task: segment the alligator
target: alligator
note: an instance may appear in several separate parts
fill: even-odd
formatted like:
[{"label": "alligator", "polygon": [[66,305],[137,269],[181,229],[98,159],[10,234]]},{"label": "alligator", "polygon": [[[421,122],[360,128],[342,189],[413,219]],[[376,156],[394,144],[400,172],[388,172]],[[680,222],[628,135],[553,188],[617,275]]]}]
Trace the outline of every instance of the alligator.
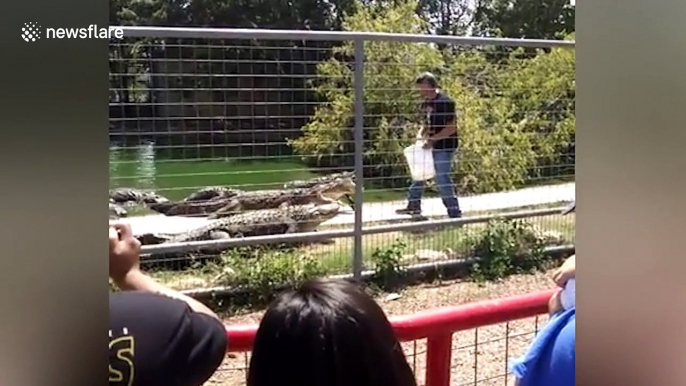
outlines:
[{"label": "alligator", "polygon": [[208,216],[213,219],[234,215],[245,211],[265,209],[274,209],[286,205],[326,204],[338,201],[342,197],[353,193],[355,189],[355,184],[352,178],[337,178],[329,181],[320,183],[309,188],[296,188],[276,190],[244,191],[240,191],[234,196],[230,198],[225,206]]},{"label": "alligator", "polygon": [[152,204],[148,205],[148,208],[158,213],[168,216],[207,216],[223,208],[231,202],[229,198],[216,197],[205,201],[180,201]]},{"label": "alligator", "polygon": [[267,235],[315,231],[320,224],[334,217],[339,213],[340,205],[335,202],[325,204],[291,205],[285,204],[278,208],[258,210],[242,213],[236,215],[215,220],[209,224],[200,228],[191,230],[182,234],[173,236],[163,235],[154,235],[148,234],[139,237],[147,243],[174,243],[207,240],[216,240],[229,238],[248,237]]},{"label": "alligator", "polygon": [[203,201],[221,197],[227,197],[234,196],[240,190],[226,187],[220,186],[218,187],[207,187],[200,189],[183,199],[182,202]]},{"label": "alligator", "polygon": [[233,189],[221,187],[209,187],[198,190],[182,200],[173,202],[173,201],[149,204],[148,208],[156,212],[169,216],[199,216],[208,215],[217,211],[223,208],[231,203],[231,199],[237,195],[240,191]]},{"label": "alligator", "polygon": [[211,214],[231,203],[230,199],[243,192],[245,192],[237,189],[221,186],[209,187],[202,188],[194,192],[180,201],[171,201],[159,203],[148,204],[148,208],[156,212],[169,216],[206,216]]},{"label": "alligator", "polygon": [[[346,179],[355,182],[355,172],[341,172],[313,178],[306,180],[298,180],[289,182],[284,184],[284,189],[303,188],[310,188],[318,185],[324,183],[341,179]],[[350,196],[354,192],[354,188],[352,192],[343,195],[347,201],[347,205],[354,209],[354,199]]]},{"label": "alligator", "polygon": [[339,179],[350,179],[354,181],[355,174],[352,172],[342,172],[340,173],[335,173],[306,180],[299,180],[288,182],[284,184],[284,189],[305,188],[311,188],[315,186],[320,184],[325,183]]},{"label": "alligator", "polygon": [[165,202],[168,202],[168,199],[154,192],[149,192],[128,188],[117,188],[109,191],[109,196],[110,202],[117,204],[153,204]]}]

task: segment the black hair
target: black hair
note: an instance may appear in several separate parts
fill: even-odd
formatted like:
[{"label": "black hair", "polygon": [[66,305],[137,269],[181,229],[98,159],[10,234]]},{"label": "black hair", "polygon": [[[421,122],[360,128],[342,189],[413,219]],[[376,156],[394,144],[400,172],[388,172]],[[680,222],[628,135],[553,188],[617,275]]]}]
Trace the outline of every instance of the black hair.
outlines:
[{"label": "black hair", "polygon": [[353,282],[338,280],[313,280],[302,284],[299,288],[281,293],[270,306],[263,317],[256,335],[247,382],[247,386],[416,386],[416,380],[390,324],[383,311],[375,301]]},{"label": "black hair", "polygon": [[434,88],[438,88],[438,81],[435,75],[429,72],[422,72],[416,79],[416,84],[418,84],[425,83]]}]

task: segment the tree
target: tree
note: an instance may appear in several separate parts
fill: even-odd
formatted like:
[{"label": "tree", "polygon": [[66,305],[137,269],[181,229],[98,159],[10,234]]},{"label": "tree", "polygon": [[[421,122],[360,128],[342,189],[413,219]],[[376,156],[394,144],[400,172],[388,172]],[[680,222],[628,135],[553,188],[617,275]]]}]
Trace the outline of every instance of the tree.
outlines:
[{"label": "tree", "polygon": [[477,0],[474,17],[474,34],[482,36],[501,36],[511,38],[550,39],[558,39],[574,32],[575,20],[575,6],[571,4],[570,0]]}]

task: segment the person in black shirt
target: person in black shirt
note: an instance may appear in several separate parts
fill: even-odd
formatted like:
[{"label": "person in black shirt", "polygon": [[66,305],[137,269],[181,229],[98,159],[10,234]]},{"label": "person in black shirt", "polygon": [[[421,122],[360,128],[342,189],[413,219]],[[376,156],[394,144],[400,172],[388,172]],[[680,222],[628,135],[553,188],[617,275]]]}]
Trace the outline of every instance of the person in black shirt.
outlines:
[{"label": "person in black shirt", "polygon": [[109,227],[109,267],[110,277],[123,292],[110,293],[109,302],[109,386],[200,386],[208,380],[221,363],[226,353],[227,343],[226,329],[217,316],[203,304],[162,285],[140,271],[140,242],[134,238],[129,225],[115,224]]},{"label": "person in black shirt", "polygon": [[[425,146],[432,148],[434,165],[436,173],[435,180],[441,198],[450,218],[460,218],[462,214],[451,177],[453,159],[458,150],[458,140],[456,122],[456,113],[455,102],[449,97],[440,91],[435,76],[428,72],[422,74],[417,78],[416,85],[419,92],[425,100],[423,107],[426,114],[426,124],[418,134],[416,139],[425,141]],[[395,212],[399,214],[414,215],[421,215],[421,200],[425,186],[425,181],[413,181],[409,189],[407,206]]]}]

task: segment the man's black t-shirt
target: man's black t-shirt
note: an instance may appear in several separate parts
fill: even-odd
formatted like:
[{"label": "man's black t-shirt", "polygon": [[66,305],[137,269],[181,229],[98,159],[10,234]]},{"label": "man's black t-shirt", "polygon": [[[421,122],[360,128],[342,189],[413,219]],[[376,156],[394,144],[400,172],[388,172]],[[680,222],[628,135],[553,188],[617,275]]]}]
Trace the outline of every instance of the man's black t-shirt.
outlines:
[{"label": "man's black t-shirt", "polygon": [[110,322],[109,341],[109,385],[126,386],[199,386],[209,379],[221,363],[226,353],[227,343],[226,331],[221,322],[207,315],[193,312],[185,302],[160,295],[140,292],[122,292],[110,294],[109,303]]},{"label": "man's black t-shirt", "polygon": [[[438,93],[434,99],[425,102],[424,106],[427,110],[427,118],[430,135],[434,135],[444,129],[449,122],[455,120],[456,114],[455,102],[449,97],[442,93]],[[457,131],[447,138],[436,141],[433,146],[434,149],[456,149],[458,146],[458,142]]]}]

